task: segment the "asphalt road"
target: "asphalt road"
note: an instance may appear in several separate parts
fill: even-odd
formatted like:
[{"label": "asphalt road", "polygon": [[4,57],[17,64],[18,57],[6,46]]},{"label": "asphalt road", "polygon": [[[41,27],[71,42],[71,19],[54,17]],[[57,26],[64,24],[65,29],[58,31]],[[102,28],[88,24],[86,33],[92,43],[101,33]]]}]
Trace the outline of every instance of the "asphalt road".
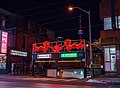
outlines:
[{"label": "asphalt road", "polygon": [[108,84],[99,84],[87,83],[82,80],[74,79],[62,79],[46,78],[39,78],[41,79],[37,78],[22,78],[16,79],[15,77],[15,80],[13,75],[13,78],[0,78],[0,88],[120,88],[120,85]]}]

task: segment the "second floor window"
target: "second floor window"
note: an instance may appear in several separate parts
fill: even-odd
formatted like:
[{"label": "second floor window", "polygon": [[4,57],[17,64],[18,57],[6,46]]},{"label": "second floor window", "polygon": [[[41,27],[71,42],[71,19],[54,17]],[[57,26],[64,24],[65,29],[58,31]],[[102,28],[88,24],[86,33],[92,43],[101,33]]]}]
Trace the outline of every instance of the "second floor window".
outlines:
[{"label": "second floor window", "polygon": [[22,36],[22,48],[25,48],[26,44],[25,45],[26,40],[25,42],[25,36]]}]

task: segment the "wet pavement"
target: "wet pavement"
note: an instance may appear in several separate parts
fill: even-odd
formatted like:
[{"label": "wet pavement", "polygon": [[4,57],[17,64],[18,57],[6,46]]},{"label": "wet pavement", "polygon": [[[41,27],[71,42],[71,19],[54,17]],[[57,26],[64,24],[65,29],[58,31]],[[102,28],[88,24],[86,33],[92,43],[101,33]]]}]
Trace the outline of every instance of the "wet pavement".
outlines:
[{"label": "wet pavement", "polygon": [[0,81],[0,88],[120,88],[120,86],[118,85],[73,85],[59,84],[55,84],[41,83],[28,82],[16,81],[13,82],[12,80],[12,82]]},{"label": "wet pavement", "polygon": [[[120,85],[118,84],[110,84],[104,83],[106,84],[102,83],[95,83],[85,82],[91,79],[65,79],[49,78],[38,78],[26,76],[12,76],[4,75],[0,75],[0,88],[120,88]],[[101,80],[103,80],[103,78],[98,79]],[[120,81],[119,80],[119,79],[116,78],[116,80]],[[110,80],[112,80],[111,78]]]}]

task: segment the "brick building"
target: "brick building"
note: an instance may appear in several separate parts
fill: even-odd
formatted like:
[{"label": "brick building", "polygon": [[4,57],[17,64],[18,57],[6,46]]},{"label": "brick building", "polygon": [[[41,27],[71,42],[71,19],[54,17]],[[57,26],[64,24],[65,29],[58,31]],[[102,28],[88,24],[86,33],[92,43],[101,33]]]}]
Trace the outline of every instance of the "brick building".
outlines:
[{"label": "brick building", "polygon": [[109,72],[116,73],[120,74],[120,63],[119,65],[120,61],[120,35],[119,37],[120,31],[120,4],[119,0],[101,0],[100,7],[100,16],[103,21],[104,25],[104,31],[103,29],[100,33],[99,45],[101,45],[104,51],[105,63],[105,72]]},{"label": "brick building", "polygon": [[[7,70],[3,72],[3,73],[7,71],[10,72],[12,72],[13,68],[13,66],[17,64],[18,65],[21,67],[19,69],[22,74],[30,72],[29,71],[32,55],[32,44],[35,42],[42,42],[46,40],[52,40],[50,41],[54,40],[54,32],[51,31],[44,27],[42,27],[38,24],[34,22],[31,20],[25,18],[25,17],[14,14],[7,11],[1,8],[0,9],[0,30],[8,32],[8,47],[7,51],[8,51],[6,55],[3,57],[4,56],[0,56],[0,59],[2,63],[2,58],[4,58],[4,60],[6,63],[5,69],[7,69]],[[52,36],[51,34],[52,32]]]}]

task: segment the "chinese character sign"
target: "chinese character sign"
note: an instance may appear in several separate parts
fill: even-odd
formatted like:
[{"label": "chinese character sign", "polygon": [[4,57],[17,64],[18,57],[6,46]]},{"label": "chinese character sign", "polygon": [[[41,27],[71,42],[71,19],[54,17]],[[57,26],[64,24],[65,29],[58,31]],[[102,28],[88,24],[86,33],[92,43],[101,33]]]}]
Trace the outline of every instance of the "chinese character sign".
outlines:
[{"label": "chinese character sign", "polygon": [[0,41],[1,45],[0,43],[1,46],[1,48],[0,52],[3,53],[7,53],[7,43],[8,33],[3,31],[0,31],[1,34],[0,39],[1,43]]}]

